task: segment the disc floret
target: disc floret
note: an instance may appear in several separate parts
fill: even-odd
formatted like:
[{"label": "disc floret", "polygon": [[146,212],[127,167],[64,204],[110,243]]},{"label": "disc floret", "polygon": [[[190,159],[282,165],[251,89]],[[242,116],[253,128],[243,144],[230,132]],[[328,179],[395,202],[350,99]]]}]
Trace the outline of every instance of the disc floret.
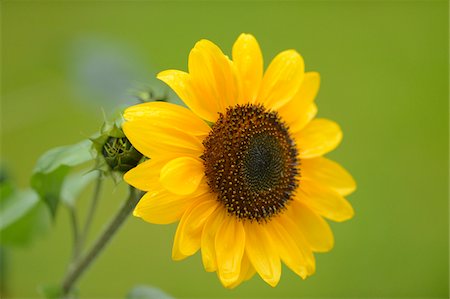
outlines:
[{"label": "disc floret", "polygon": [[216,195],[218,201],[224,204],[228,212],[240,219],[266,221],[272,216],[283,210],[291,199],[299,183],[299,164],[296,147],[287,127],[276,112],[266,110],[262,105],[246,104],[228,108],[225,114],[220,113],[217,121],[212,127],[210,134],[203,142],[205,149],[202,158],[204,162],[206,178],[210,188]]}]

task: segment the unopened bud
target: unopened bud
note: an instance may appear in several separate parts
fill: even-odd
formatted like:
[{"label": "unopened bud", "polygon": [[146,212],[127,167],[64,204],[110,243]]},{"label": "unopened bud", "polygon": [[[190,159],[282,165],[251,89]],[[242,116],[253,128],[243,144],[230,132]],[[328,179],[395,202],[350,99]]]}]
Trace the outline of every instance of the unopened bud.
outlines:
[{"label": "unopened bud", "polygon": [[137,151],[126,137],[109,137],[106,142],[103,146],[102,154],[105,159],[107,164],[113,171],[126,172],[131,169],[137,166],[143,155]]},{"label": "unopened bud", "polygon": [[124,173],[137,166],[143,157],[143,156],[140,152],[136,150],[127,138],[118,124],[105,123],[102,128],[99,137],[91,139],[93,143],[93,147],[97,153],[98,161],[97,167],[105,172],[113,175],[113,177],[121,177],[121,175],[117,176],[117,173]]}]

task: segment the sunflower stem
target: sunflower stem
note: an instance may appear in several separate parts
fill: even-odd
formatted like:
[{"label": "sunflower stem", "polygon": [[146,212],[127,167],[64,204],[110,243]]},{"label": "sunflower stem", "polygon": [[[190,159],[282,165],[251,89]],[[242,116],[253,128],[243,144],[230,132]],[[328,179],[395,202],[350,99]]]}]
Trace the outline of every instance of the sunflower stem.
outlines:
[{"label": "sunflower stem", "polygon": [[68,297],[77,281],[108,243],[122,225],[126,219],[131,213],[141,198],[142,193],[131,186],[129,194],[127,199],[120,208],[114,217],[110,221],[96,240],[90,250],[72,263],[67,272],[63,280],[61,288],[63,293],[63,297]]}]

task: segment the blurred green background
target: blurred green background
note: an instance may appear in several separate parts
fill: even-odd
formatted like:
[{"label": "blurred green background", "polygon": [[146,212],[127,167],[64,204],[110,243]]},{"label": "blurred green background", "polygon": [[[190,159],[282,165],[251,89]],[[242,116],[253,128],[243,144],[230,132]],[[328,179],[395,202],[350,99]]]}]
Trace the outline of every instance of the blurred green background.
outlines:
[{"label": "blurred green background", "polygon": [[[356,211],[356,217],[347,223],[331,224],[337,241],[331,253],[317,255],[317,273],[304,282],[284,267],[280,285],[273,289],[256,277],[232,291],[223,289],[215,275],[204,271],[199,254],[182,262],[172,262],[170,255],[175,225],[163,226],[147,224],[136,218],[130,219],[79,284],[82,298],[121,298],[136,284],[153,285],[176,297],[307,298],[394,298],[399,297],[448,298],[449,277],[448,270],[448,110],[448,1],[437,1],[146,1],[2,1],[1,153],[2,162],[19,187],[28,187],[31,172],[39,156],[49,148],[77,142],[99,129],[103,121],[102,108],[111,116],[117,106],[134,103],[131,90],[153,85],[156,71],[172,68],[187,70],[187,55],[197,40],[208,37],[229,54],[233,42],[241,32],[253,33],[259,41],[267,64],[281,49],[294,48],[304,55],[307,70],[320,71],[322,78],[322,86],[317,100],[320,116],[336,120],[344,130],[344,142],[330,156],[350,170],[358,182],[358,191],[349,197]],[[6,248],[5,290],[11,298],[38,297],[37,289],[40,284],[58,283],[66,269],[71,243],[68,213],[61,209],[51,230],[24,248]],[[124,196],[124,186],[115,187],[111,182],[105,190],[93,230],[98,230],[114,211]],[[87,209],[87,197],[79,202],[79,209]]]}]

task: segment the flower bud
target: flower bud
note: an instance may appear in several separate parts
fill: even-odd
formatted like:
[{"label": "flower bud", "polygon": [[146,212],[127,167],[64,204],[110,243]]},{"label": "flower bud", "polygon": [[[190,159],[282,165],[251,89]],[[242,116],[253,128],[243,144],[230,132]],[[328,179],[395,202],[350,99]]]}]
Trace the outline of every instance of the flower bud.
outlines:
[{"label": "flower bud", "polygon": [[103,144],[102,154],[105,159],[107,164],[113,171],[126,172],[136,166],[142,158],[142,154],[140,153],[134,148],[126,137],[109,137],[104,145]]},{"label": "flower bud", "polygon": [[98,167],[106,173],[113,173],[115,172],[124,173],[137,166],[143,157],[143,155],[134,148],[130,142],[125,136],[120,126],[116,124],[105,123],[102,127],[100,134],[97,138],[91,139],[93,143],[93,147],[97,153],[98,161]]}]

